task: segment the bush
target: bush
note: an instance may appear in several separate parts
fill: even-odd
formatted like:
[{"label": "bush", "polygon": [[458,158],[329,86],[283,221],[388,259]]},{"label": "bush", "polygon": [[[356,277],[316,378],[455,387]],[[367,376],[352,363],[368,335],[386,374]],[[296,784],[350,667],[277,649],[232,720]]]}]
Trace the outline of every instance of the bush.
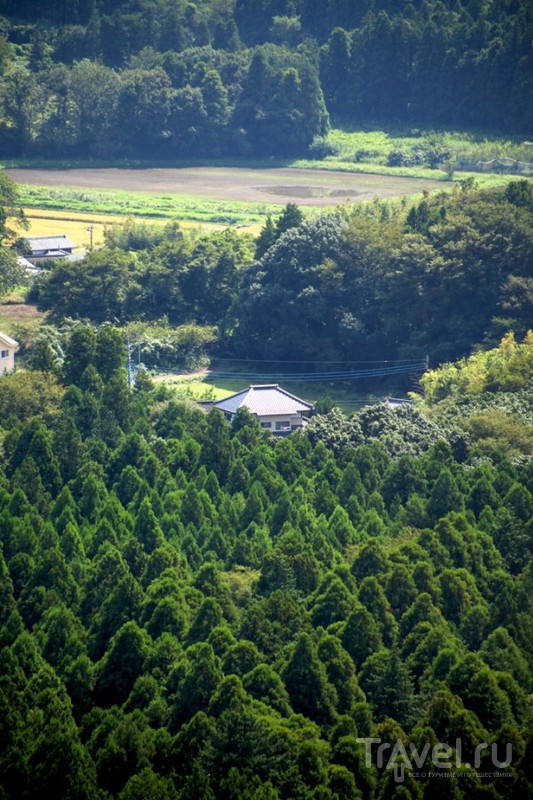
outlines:
[{"label": "bush", "polygon": [[328,139],[326,136],[315,136],[308,148],[308,157],[314,160],[321,160],[329,156],[337,155],[339,151]]},{"label": "bush", "polygon": [[419,166],[426,166],[432,169],[437,169],[445,162],[449,161],[452,155],[449,149],[439,146],[434,146],[430,145],[415,148],[408,152],[397,149],[389,152],[387,159],[387,166],[404,166],[408,167]]}]

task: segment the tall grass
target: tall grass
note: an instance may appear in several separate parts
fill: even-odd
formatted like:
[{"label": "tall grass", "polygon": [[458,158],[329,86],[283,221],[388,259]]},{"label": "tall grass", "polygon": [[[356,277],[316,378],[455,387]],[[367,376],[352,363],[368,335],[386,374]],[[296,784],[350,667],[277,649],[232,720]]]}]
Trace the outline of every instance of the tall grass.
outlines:
[{"label": "tall grass", "polygon": [[533,144],[517,137],[499,138],[482,134],[446,131],[425,131],[421,130],[399,131],[351,131],[333,128],[328,137],[328,141],[335,152],[325,160],[332,164],[342,162],[386,166],[389,153],[395,150],[414,151],[422,147],[436,145],[449,150],[454,161],[484,162],[504,157],[529,164],[533,161]]},{"label": "tall grass", "polygon": [[261,204],[230,200],[226,201],[203,199],[194,196],[144,193],[140,192],[108,191],[61,187],[47,187],[21,184],[19,188],[22,206],[92,213],[113,214],[123,216],[142,216],[148,218],[176,218],[198,222],[215,223],[226,225],[244,225],[252,223],[262,223],[268,214],[276,215],[280,213],[280,205]]}]

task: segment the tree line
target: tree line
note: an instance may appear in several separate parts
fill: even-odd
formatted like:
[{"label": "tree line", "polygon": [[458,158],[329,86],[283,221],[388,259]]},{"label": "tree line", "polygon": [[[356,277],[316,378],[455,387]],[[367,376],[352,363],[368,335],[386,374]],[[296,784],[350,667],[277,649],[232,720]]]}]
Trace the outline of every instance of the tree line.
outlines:
[{"label": "tree line", "polygon": [[0,120],[0,144],[5,155],[42,155],[58,158],[78,157],[115,158],[186,158],[194,156],[292,156],[305,152],[315,136],[325,134],[330,126],[316,67],[306,54],[270,44],[237,53],[214,49],[210,46],[160,53],[149,48],[134,56],[120,69],[85,58],[73,64],[55,63],[41,54],[33,70],[16,62],[7,65],[2,80]]},{"label": "tree line", "polygon": [[[0,786],[9,800],[43,797],[136,800],[242,800],[350,800],[398,797],[421,800],[446,792],[456,798],[489,797],[499,800],[527,795],[530,786],[531,710],[527,701],[531,672],[531,523],[533,508],[531,464],[494,446],[479,451],[474,442],[462,442],[418,411],[371,407],[337,425],[333,417],[317,417],[306,431],[276,440],[242,409],[230,425],[217,410],[208,414],[144,378],[128,390],[120,330],[77,325],[69,335],[60,371],[30,370],[1,378],[0,548]],[[418,748],[444,741],[451,746],[453,768],[426,764],[430,777],[419,781],[407,772],[400,788],[390,767],[366,764],[362,736]],[[508,779],[493,778],[489,750],[485,750],[478,774],[470,768],[477,745],[495,745],[501,761],[512,744]],[[529,355],[506,340],[498,357],[513,372]],[[456,740],[461,738],[463,766],[455,767]],[[446,371],[429,382],[445,384]]]},{"label": "tree line", "polygon": [[468,355],[474,346],[496,345],[509,329],[523,339],[531,322],[531,286],[533,195],[528,181],[514,181],[504,190],[477,190],[470,182],[412,205],[375,202],[307,218],[291,203],[276,221],[268,220],[257,239],[228,230],[208,235],[186,235],[173,223],[164,230],[131,223],[108,234],[106,247],[80,262],[53,265],[32,289],[32,297],[60,323],[65,317],[86,318],[98,323],[116,318],[125,324],[137,320],[154,323],[162,320],[171,326],[190,325],[208,326],[209,353],[251,360],[287,360],[288,341],[292,358],[310,364],[317,361],[355,362],[364,359],[422,358],[428,353],[434,365]]},{"label": "tree line", "polygon": [[329,118],[351,125],[431,125],[517,132],[531,129],[531,52],[532,12],[528,0],[507,4],[428,1],[423,3],[317,3],[313,0],[240,0],[236,4],[171,2],[107,3],[26,2],[23,7],[6,0],[1,26],[0,145],[8,155],[115,158],[127,157],[302,156],[328,130]]}]

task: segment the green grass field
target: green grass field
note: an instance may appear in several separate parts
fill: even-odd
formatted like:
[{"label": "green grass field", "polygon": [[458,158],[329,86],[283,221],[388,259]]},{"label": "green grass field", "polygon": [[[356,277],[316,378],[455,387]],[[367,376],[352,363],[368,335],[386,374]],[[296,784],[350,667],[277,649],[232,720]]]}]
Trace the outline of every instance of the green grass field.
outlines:
[{"label": "green grass field", "polygon": [[222,225],[246,225],[263,223],[268,214],[278,214],[280,209],[278,205],[256,204],[229,200],[225,201],[211,200],[185,195],[162,195],[137,192],[113,191],[21,185],[19,188],[22,206],[32,208],[112,215],[123,217],[138,216],[148,219],[172,219]]}]

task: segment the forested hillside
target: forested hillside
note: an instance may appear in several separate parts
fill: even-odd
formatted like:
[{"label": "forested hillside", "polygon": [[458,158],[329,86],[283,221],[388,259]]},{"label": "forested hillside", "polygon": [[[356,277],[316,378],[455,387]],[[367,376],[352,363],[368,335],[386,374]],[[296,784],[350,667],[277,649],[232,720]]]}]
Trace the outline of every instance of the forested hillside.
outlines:
[{"label": "forested hillside", "polygon": [[[0,783],[5,799],[236,800],[353,800],[377,798],[527,798],[531,790],[531,706],[527,704],[533,653],[531,543],[533,476],[531,462],[501,442],[479,445],[453,418],[430,420],[416,409],[371,407],[352,418],[317,417],[306,432],[275,440],[242,410],[230,426],[217,410],[209,414],[140,378],[134,392],[127,390],[121,333],[106,324],[97,331],[80,325],[69,336],[62,371],[27,371],[0,379],[2,458],[0,473],[0,729]],[[509,337],[483,364],[468,362],[428,378],[428,403],[450,401],[459,380],[490,406],[491,392],[521,390],[531,367],[531,339],[518,346]],[[424,775],[406,768],[399,778],[388,759],[365,766],[365,747],[356,739],[369,738],[426,753]],[[531,392],[521,400],[521,423],[531,440]],[[435,764],[427,754],[436,742],[449,743],[448,757]],[[490,383],[490,367],[500,362],[503,384]],[[478,761],[474,749],[486,742]]]},{"label": "forested hillside", "polygon": [[532,125],[532,8],[528,0],[513,3],[475,2],[349,2],[305,0],[246,0],[188,3],[184,0],[106,0],[98,3],[2,0],[0,24],[0,149],[7,155],[114,158],[125,157],[301,156],[328,131],[329,117],[353,125],[443,126],[526,133]]}]

